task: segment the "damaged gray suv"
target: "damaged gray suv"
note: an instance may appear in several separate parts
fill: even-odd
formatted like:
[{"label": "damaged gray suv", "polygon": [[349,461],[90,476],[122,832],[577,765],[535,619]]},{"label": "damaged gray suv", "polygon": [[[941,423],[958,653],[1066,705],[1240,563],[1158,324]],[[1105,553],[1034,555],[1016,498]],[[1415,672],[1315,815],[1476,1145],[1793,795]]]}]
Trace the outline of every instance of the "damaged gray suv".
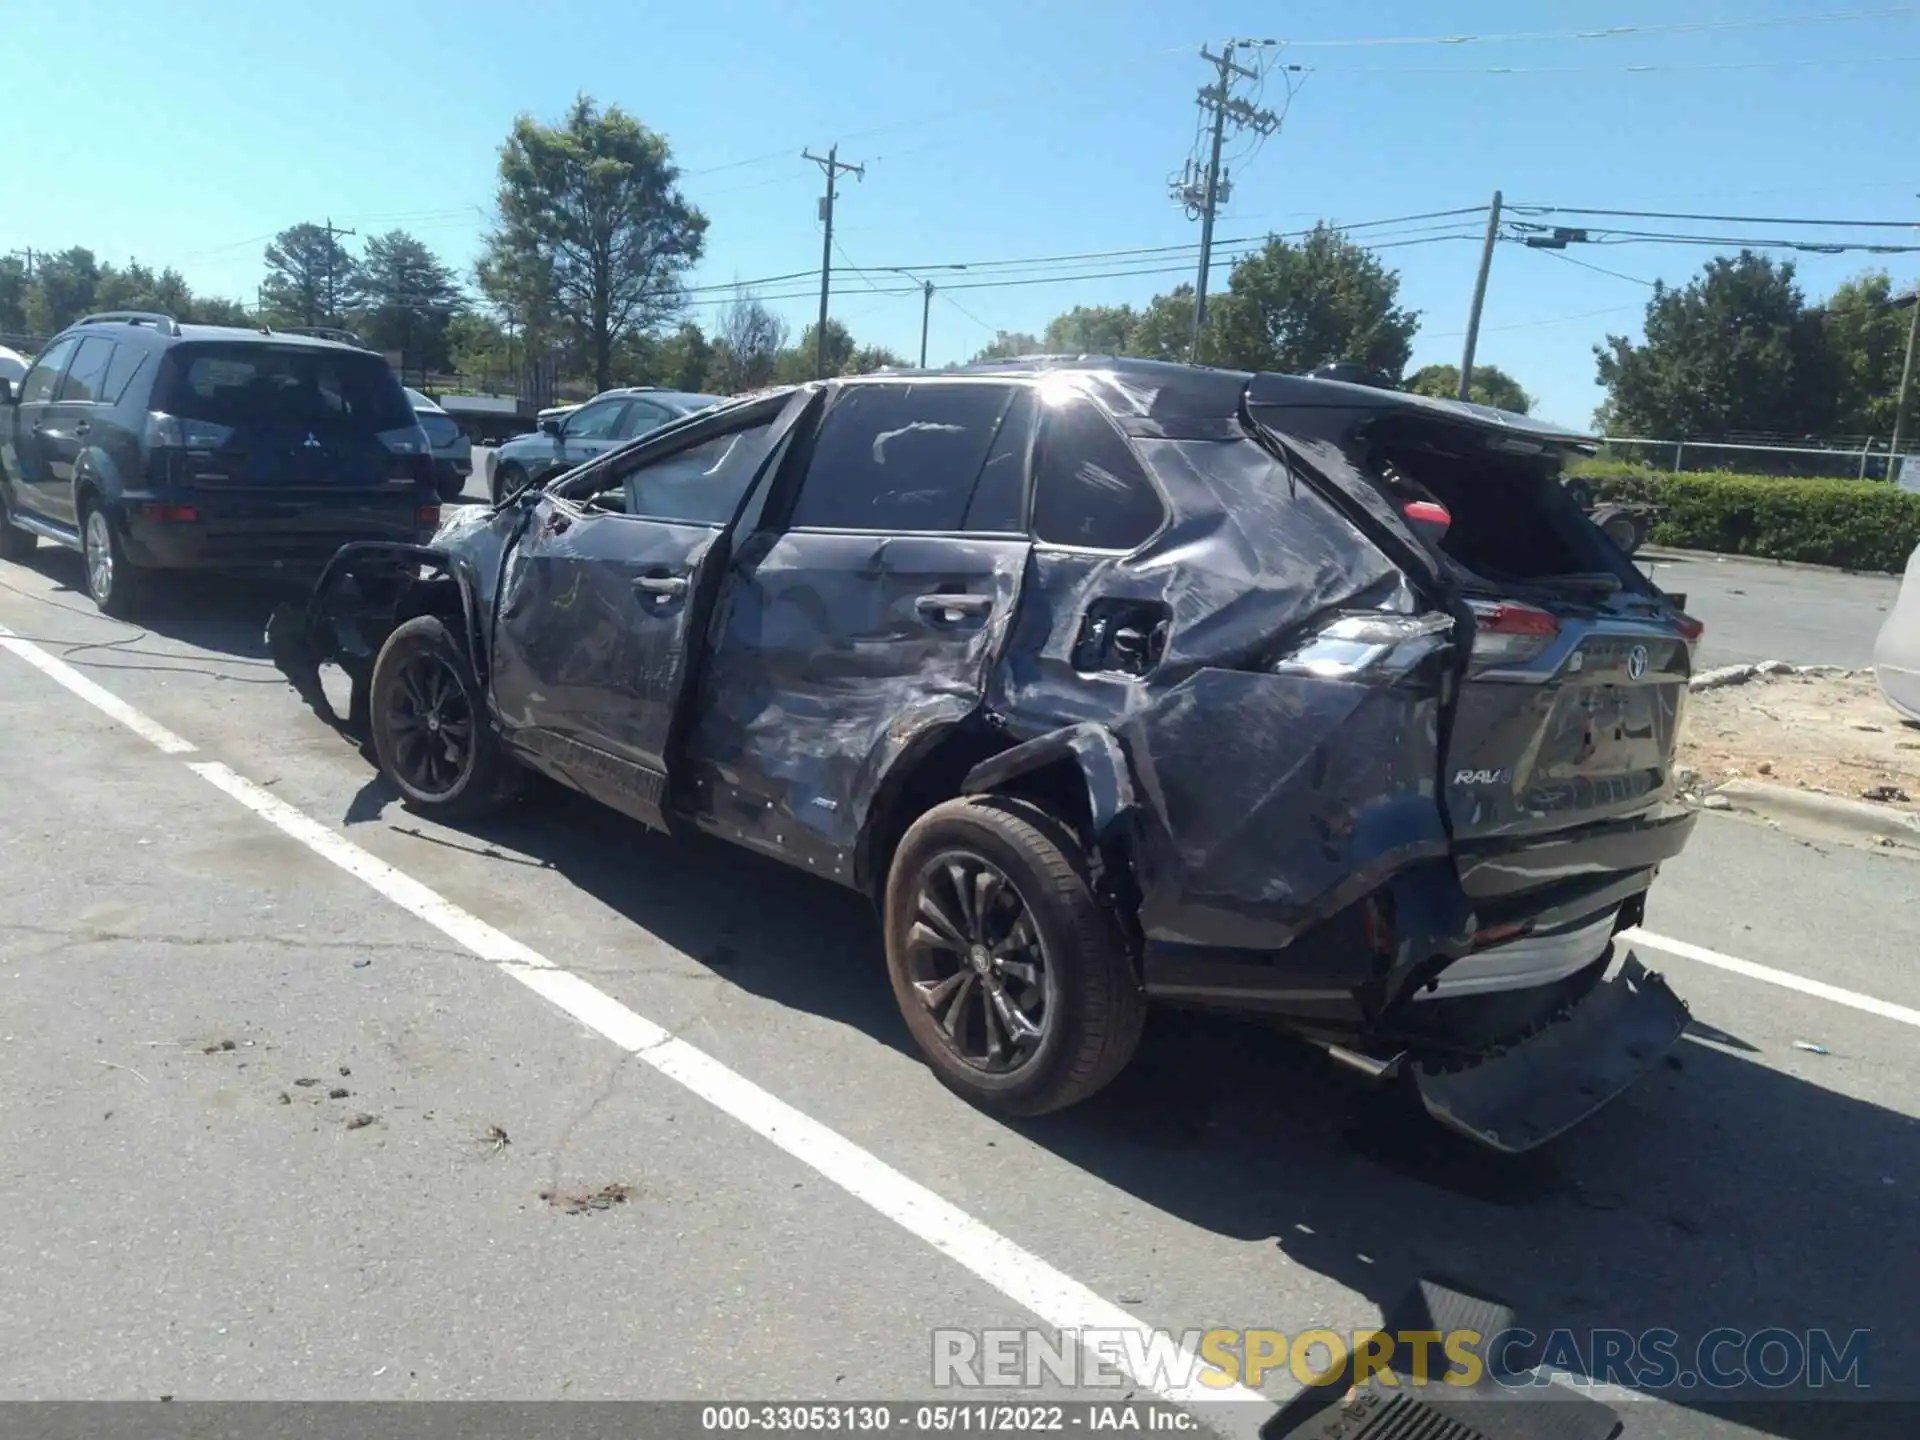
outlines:
[{"label": "damaged gray suv", "polygon": [[278,663],[318,708],[320,664],[343,666],[384,773],[414,809],[459,823],[507,801],[532,770],[662,829],[707,831],[870,894],[882,910],[886,963],[907,1026],[939,1078],[972,1101],[1013,1115],[1051,1111],[1092,1095],[1128,1063],[1150,1001],[1225,1008],[1274,1020],[1376,1081],[1404,1085],[1441,1121],[1503,1151],[1527,1150],[1572,1126],[1656,1064],[1686,1026],[1686,1007],[1614,939],[1639,921],[1657,867],[1684,846],[1694,817],[1674,801],[1673,752],[1699,627],[1583,516],[1556,479],[1579,438],[1497,411],[1330,381],[1115,360],[1037,359],[953,371],[846,378],[748,397],[684,419],[492,509],[462,510],[429,542],[343,548],[305,606],[277,612],[268,632]]}]

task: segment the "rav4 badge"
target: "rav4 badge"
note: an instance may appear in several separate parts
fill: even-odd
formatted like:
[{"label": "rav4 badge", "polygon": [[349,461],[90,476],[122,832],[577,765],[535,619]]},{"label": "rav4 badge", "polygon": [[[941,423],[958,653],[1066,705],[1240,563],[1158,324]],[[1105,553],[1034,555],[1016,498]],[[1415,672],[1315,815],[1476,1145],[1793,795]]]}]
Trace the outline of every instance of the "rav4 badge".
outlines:
[{"label": "rav4 badge", "polygon": [[1507,783],[1511,777],[1510,769],[1464,769],[1457,771],[1453,778],[1453,785],[1493,785]]}]

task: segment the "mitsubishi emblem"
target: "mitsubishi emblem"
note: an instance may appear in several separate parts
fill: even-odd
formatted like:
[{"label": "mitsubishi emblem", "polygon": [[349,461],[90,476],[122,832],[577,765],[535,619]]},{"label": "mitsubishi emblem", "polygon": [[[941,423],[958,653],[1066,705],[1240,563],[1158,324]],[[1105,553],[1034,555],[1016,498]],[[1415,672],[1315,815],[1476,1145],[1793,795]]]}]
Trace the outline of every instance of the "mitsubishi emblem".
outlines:
[{"label": "mitsubishi emblem", "polygon": [[322,448],[321,444],[312,432],[309,432],[303,444],[303,448]]}]

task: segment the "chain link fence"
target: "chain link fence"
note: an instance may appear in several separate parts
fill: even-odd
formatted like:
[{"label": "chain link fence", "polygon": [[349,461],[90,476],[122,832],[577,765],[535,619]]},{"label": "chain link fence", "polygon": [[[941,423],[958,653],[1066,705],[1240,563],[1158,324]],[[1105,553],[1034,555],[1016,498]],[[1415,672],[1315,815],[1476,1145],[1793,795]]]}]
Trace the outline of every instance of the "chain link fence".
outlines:
[{"label": "chain link fence", "polygon": [[1599,458],[1630,462],[1676,473],[1717,471],[1796,478],[1896,479],[1901,468],[1895,461],[1908,462],[1908,473],[1920,468],[1920,454],[1904,444],[1898,457],[1891,452],[1891,437],[1845,436],[1819,439],[1738,433],[1714,440],[1606,436]]}]

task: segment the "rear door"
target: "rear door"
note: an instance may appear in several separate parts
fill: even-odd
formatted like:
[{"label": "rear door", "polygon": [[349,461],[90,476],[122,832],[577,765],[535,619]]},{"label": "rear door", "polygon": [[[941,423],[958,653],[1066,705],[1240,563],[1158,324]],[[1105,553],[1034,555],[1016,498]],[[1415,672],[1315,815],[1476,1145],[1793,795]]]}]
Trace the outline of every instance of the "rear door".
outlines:
[{"label": "rear door", "polygon": [[619,396],[586,404],[566,419],[557,446],[554,469],[568,469],[587,462],[611,451],[626,443],[623,427],[630,403]]},{"label": "rear door", "polygon": [[523,539],[508,561],[495,621],[492,682],[495,707],[513,742],[551,772],[648,824],[663,825],[684,684],[698,652],[738,505],[814,396],[797,391],[738,408],[652,447],[643,447],[534,497]]},{"label": "rear door", "polygon": [[871,796],[895,759],[977,711],[1013,615],[1030,546],[1025,526],[1026,408],[1015,403],[1025,390],[1004,381],[853,382],[840,388],[804,455],[796,453],[755,532],[742,539],[716,618],[699,709],[688,743],[691,792],[704,819],[731,837],[845,881],[853,878],[856,848]]},{"label": "rear door", "polygon": [[76,527],[78,522],[73,485],[83,452],[92,440],[92,417],[104,391],[107,373],[116,348],[113,340],[102,334],[82,337],[57,390],[54,403],[47,408],[40,441],[50,483],[45,493],[46,515],[61,524]]}]

